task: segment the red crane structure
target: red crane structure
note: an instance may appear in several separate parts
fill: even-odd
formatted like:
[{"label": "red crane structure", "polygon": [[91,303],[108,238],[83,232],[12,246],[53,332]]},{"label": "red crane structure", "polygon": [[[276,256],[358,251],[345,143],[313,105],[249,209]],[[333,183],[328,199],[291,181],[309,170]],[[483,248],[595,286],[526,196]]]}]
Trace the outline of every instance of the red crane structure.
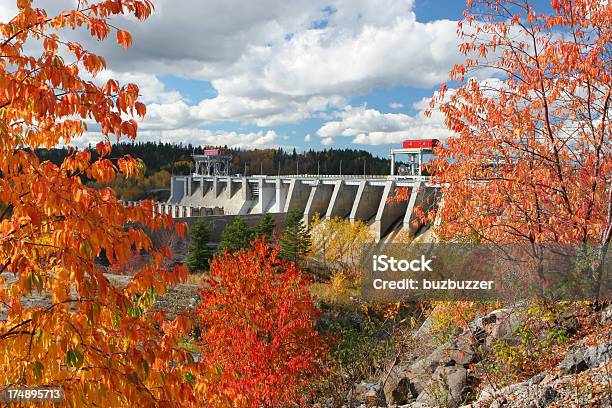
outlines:
[{"label": "red crane structure", "polygon": [[[402,148],[390,149],[391,166],[390,171],[391,176],[396,176],[417,177],[422,175],[423,154],[432,154],[434,148],[440,144],[439,139],[408,139],[403,141]],[[398,155],[407,155],[407,161],[401,165],[400,165],[396,174],[395,168],[396,156]]]}]

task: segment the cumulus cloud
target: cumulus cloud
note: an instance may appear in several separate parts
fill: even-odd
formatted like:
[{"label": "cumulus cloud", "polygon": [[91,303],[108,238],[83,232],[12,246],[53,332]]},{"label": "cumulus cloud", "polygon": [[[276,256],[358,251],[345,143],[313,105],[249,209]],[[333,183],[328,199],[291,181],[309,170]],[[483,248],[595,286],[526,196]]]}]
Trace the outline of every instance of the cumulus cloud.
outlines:
[{"label": "cumulus cloud", "polygon": [[17,12],[16,3],[15,1],[8,1],[10,2],[6,2],[0,3],[0,22],[5,23],[7,23],[11,18],[15,16]]},{"label": "cumulus cloud", "polygon": [[[243,133],[238,132],[218,131],[213,131],[205,129],[191,128],[182,128],[171,130],[139,130],[138,141],[151,141],[155,142],[160,141],[179,144],[206,145],[225,145],[236,148],[263,148],[279,146],[277,142],[279,136],[274,130]],[[82,146],[93,145],[103,138],[100,133],[94,132],[89,132],[82,137],[73,141],[73,145]]]},{"label": "cumulus cloud", "polygon": [[393,109],[400,109],[404,107],[404,105],[403,103],[395,102],[391,102],[389,105],[390,108]]},{"label": "cumulus cloud", "polygon": [[[342,111],[337,111],[335,119],[327,122],[317,130],[317,134],[323,138],[346,137],[352,137],[353,144],[377,145],[397,143],[407,138],[416,139],[427,139],[432,138],[445,139],[453,134],[445,125],[443,113],[437,108],[431,109],[429,116],[424,113],[429,109],[430,97],[425,97],[412,104],[412,108],[417,112],[413,115],[401,113],[384,113],[364,105],[356,107],[347,105]],[[499,90],[504,87],[504,82],[497,78],[488,78],[482,79],[470,78],[470,80],[477,81],[483,94],[496,99]],[[457,89],[450,88],[446,91],[444,101],[449,101],[451,96],[455,93]],[[435,91],[432,96],[436,97],[440,94]]]},{"label": "cumulus cloud", "polygon": [[304,141],[309,142],[311,142],[312,139],[311,134],[307,134],[304,138]]},{"label": "cumulus cloud", "polygon": [[120,84],[133,83],[139,85],[140,95],[140,100],[147,104],[152,103],[171,104],[182,100],[182,95],[176,91],[167,91],[164,83],[153,74],[124,72],[117,72],[110,70],[106,70],[101,72],[92,80],[99,85],[106,83],[110,78],[117,80]]},{"label": "cumulus cloud", "polygon": [[268,126],[291,123],[295,123],[331,109],[338,108],[346,104],[346,98],[339,96],[333,96],[325,98],[319,96],[291,98],[275,95],[256,97],[221,94],[214,98],[201,100],[192,110],[193,117],[203,123],[216,123],[232,121],[254,124],[258,126]]},{"label": "cumulus cloud", "polygon": [[244,133],[220,131],[215,132],[203,129],[175,129],[177,130],[154,131],[144,131],[140,133],[140,137],[145,140],[159,140],[170,141],[178,143],[190,143],[196,145],[203,145],[207,144],[216,145],[226,145],[231,147],[250,148],[258,148],[274,146],[279,136],[276,132],[272,130]]},{"label": "cumulus cloud", "polygon": [[[324,115],[327,111],[343,107],[350,96],[366,93],[377,87],[391,87],[398,85],[429,87],[444,81],[450,68],[462,58],[457,50],[456,21],[438,20],[426,23],[418,22],[413,11],[414,0],[311,0],[246,2],[238,0],[182,0],[179,8],[172,0],[157,0],[155,13],[144,24],[128,18],[118,18],[114,24],[133,32],[133,49],[125,50],[111,43],[91,43],[92,48],[107,56],[113,70],[138,75],[156,75],[172,74],[182,77],[210,81],[218,95],[188,107],[189,115],[180,117],[204,124],[208,123],[237,122],[266,126],[299,122],[305,119]],[[175,104],[174,95],[168,95],[168,100],[157,99],[151,102]],[[172,105],[169,111],[184,114],[184,108]]]},{"label": "cumulus cloud", "polygon": [[[455,21],[438,20],[425,23],[418,21],[413,10],[415,0],[263,0],[256,2],[237,0],[182,0],[179,7],[173,0],[156,0],[154,13],[146,22],[137,22],[131,17],[115,17],[112,24],[133,33],[133,47],[126,51],[112,41],[92,42],[87,34],[79,30],[69,34],[106,58],[112,71],[100,74],[96,80],[103,81],[111,77],[140,84],[143,101],[148,105],[147,118],[139,125],[142,137],[161,137],[181,141],[181,137],[193,138],[226,137],[235,141],[239,134],[207,133],[200,128],[230,122],[267,127],[283,124],[294,124],[313,117],[329,120],[317,133],[323,145],[331,145],[335,136],[351,136],[356,143],[375,144],[392,142],[408,131],[438,135],[444,132],[434,123],[426,121],[420,113],[414,116],[386,113],[364,108],[346,107],[351,96],[367,93],[378,87],[410,86],[428,88],[445,80],[451,67],[463,58],[459,55]],[[198,101],[189,101],[177,92],[167,90],[160,77],[167,74],[184,78],[209,81],[216,92],[216,96]],[[0,5],[0,19],[11,13],[9,8]],[[398,109],[402,107],[397,101],[391,108]],[[71,0],[60,0],[67,6]]]},{"label": "cumulus cloud", "polygon": [[[250,111],[263,124],[282,123],[283,119],[276,116],[265,116],[266,112],[258,112],[258,104],[263,103],[286,107],[282,113],[290,123],[318,112],[309,105],[315,100],[319,104],[333,104],[338,97],[366,93],[377,87],[392,87],[398,85],[429,87],[445,80],[452,65],[460,60],[457,51],[456,22],[446,20],[424,23],[417,22],[412,12],[394,17],[387,25],[363,25],[360,30],[348,30],[342,26],[329,26],[324,29],[315,30],[311,29],[295,34],[291,39],[273,46],[256,46],[251,48],[241,58],[239,66],[232,70],[231,74],[212,80],[212,84],[219,93],[217,97],[202,102],[212,111],[216,112],[227,106],[252,107]],[[259,124],[257,120],[250,119],[245,112],[237,118]],[[302,106],[302,110],[297,110],[292,106],[297,103]]]},{"label": "cumulus cloud", "polygon": [[370,145],[376,145],[396,143],[408,138],[435,138],[444,139],[450,135],[450,131],[445,127],[442,114],[438,111],[433,111],[430,117],[425,116],[424,112],[429,98],[424,98],[415,104],[415,108],[420,109],[417,114],[413,116],[405,114],[391,113],[383,113],[374,109],[370,109],[365,106],[355,107],[350,106],[338,113],[338,120],[327,122],[317,131],[318,135],[327,139],[332,139],[336,137],[352,137],[352,143]]}]

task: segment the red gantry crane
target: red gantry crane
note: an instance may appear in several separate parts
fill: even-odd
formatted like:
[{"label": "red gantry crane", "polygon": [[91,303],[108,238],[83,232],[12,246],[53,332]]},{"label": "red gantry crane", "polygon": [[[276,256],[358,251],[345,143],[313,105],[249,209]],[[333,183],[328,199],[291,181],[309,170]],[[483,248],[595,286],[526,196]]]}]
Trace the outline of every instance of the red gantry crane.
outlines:
[{"label": "red gantry crane", "polygon": [[[403,141],[402,148],[392,149],[390,151],[391,167],[390,174],[399,176],[416,177],[422,175],[423,155],[426,154],[432,154],[434,148],[440,144],[439,139],[408,139]],[[396,175],[395,168],[396,155],[401,155],[407,155],[407,160],[404,164],[400,165]]]}]

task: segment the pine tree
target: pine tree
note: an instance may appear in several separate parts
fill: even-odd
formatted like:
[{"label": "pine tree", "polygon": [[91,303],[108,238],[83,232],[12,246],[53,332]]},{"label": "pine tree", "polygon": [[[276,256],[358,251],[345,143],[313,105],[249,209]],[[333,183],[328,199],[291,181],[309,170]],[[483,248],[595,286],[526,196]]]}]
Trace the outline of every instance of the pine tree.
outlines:
[{"label": "pine tree", "polygon": [[311,242],[310,234],[303,222],[303,214],[301,211],[293,209],[287,214],[285,226],[280,243],[280,256],[286,260],[291,260],[297,263],[301,261],[309,249]]},{"label": "pine tree", "polygon": [[270,243],[273,233],[275,229],[275,223],[274,219],[270,213],[265,213],[260,220],[258,224],[254,229],[254,235],[258,237],[264,237],[266,242]]},{"label": "pine tree", "polygon": [[223,231],[221,236],[220,249],[222,250],[226,250],[231,253],[239,250],[248,248],[254,237],[254,230],[247,226],[243,218],[239,217],[226,226]]},{"label": "pine tree", "polygon": [[207,270],[209,266],[209,261],[212,256],[212,253],[208,245],[211,233],[207,225],[203,219],[199,219],[192,228],[190,235],[189,257],[187,263],[191,272],[197,272]]}]

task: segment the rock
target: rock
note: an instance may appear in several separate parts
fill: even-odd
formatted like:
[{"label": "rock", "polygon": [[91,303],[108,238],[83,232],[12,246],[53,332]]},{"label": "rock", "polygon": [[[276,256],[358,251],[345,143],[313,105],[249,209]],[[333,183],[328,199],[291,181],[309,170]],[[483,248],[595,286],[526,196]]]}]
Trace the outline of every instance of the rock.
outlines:
[{"label": "rock", "polygon": [[387,405],[402,405],[414,400],[418,396],[419,392],[418,384],[413,379],[412,373],[403,367],[397,366],[391,369],[391,371],[387,377],[383,387],[384,394]]},{"label": "rock", "polygon": [[573,351],[566,355],[565,359],[559,363],[557,367],[562,374],[582,372],[590,368],[598,367],[612,360],[612,342],[608,342],[597,345],[588,347],[579,344]]},{"label": "rock", "polygon": [[440,366],[434,373],[432,380],[425,386],[425,390],[418,396],[416,402],[427,405],[434,406],[457,407],[465,401],[465,395],[467,391],[466,387],[468,380],[468,373],[466,369],[460,366]]},{"label": "rock", "polygon": [[441,346],[434,350],[430,355],[414,364],[411,369],[411,371],[418,372],[424,370],[428,371],[432,374],[440,365],[445,366],[459,366],[466,368],[468,364],[474,361],[474,352],[472,348],[472,341],[470,337],[466,335],[460,337]]},{"label": "rock", "polygon": [[368,383],[364,381],[362,381],[362,382],[356,385],[355,388],[355,395],[358,396],[365,394],[370,388],[376,388],[378,384],[374,383]]},{"label": "rock", "polygon": [[591,368],[598,367],[608,363],[612,360],[612,341],[589,347],[585,352],[584,357],[585,361],[590,369]]},{"label": "rock", "polygon": [[414,335],[414,337],[415,341],[419,341],[428,340],[431,338],[431,332],[432,320],[430,316],[426,318],[426,319],[421,325]]},{"label": "rock", "polygon": [[405,405],[397,406],[397,408],[432,408],[431,406],[421,403],[417,402],[413,402]]},{"label": "rock", "polygon": [[535,405],[539,408],[542,407],[546,407],[553,403],[559,396],[559,394],[556,390],[549,386],[548,386],[538,392],[537,404]]},{"label": "rock", "polygon": [[612,323],[612,305],[608,306],[602,310],[601,315],[601,323],[604,324]]},{"label": "rock", "polygon": [[[470,333],[465,334],[438,347],[428,354],[417,360],[407,367],[395,367],[390,373],[384,386],[385,399],[388,405],[399,405],[415,403],[435,406],[441,400],[449,396],[453,407],[464,400],[471,391],[471,386],[478,382],[476,378],[466,370],[470,364],[477,360],[476,354],[473,348],[474,342]],[[424,391],[429,390],[428,395],[423,395]]]},{"label": "rock", "polygon": [[366,407],[377,407],[383,404],[382,403],[382,402],[377,391],[378,390],[371,389],[365,393],[364,398],[364,402]]},{"label": "rock", "polygon": [[[192,284],[178,284],[168,288],[167,292],[156,297],[155,302],[152,308],[153,311],[162,311],[166,312],[166,318],[171,319],[184,312],[189,312],[194,309],[199,301],[199,293],[200,287]],[[52,298],[49,292],[40,293],[34,292],[22,298],[24,307],[49,307],[52,303]],[[111,285],[121,288],[127,286],[131,281],[133,277],[126,275],[104,274]],[[12,274],[4,273],[0,276],[6,279],[7,284],[12,284],[15,280]],[[6,320],[6,312],[0,309],[0,321]],[[76,297],[76,293],[73,288],[71,295]]]},{"label": "rock", "polygon": [[524,316],[520,309],[516,307],[495,310],[484,316],[476,319],[468,325],[471,331],[479,342],[479,343],[490,347],[494,341],[500,339],[512,339],[516,330],[524,321]]},{"label": "rock", "polygon": [[384,405],[381,396],[381,391],[380,387],[378,383],[372,383],[362,382],[355,387],[355,399],[360,402],[362,402],[365,407],[375,407],[379,406]]},{"label": "rock", "polygon": [[544,373],[538,373],[530,378],[528,381],[529,384],[537,384],[543,381],[546,376]]},{"label": "rock", "polygon": [[529,388],[528,382],[521,382],[517,383],[511,384],[498,390],[494,390],[489,385],[482,390],[478,401],[484,401],[492,399],[496,399],[503,400],[505,396],[511,394],[520,393]]}]

